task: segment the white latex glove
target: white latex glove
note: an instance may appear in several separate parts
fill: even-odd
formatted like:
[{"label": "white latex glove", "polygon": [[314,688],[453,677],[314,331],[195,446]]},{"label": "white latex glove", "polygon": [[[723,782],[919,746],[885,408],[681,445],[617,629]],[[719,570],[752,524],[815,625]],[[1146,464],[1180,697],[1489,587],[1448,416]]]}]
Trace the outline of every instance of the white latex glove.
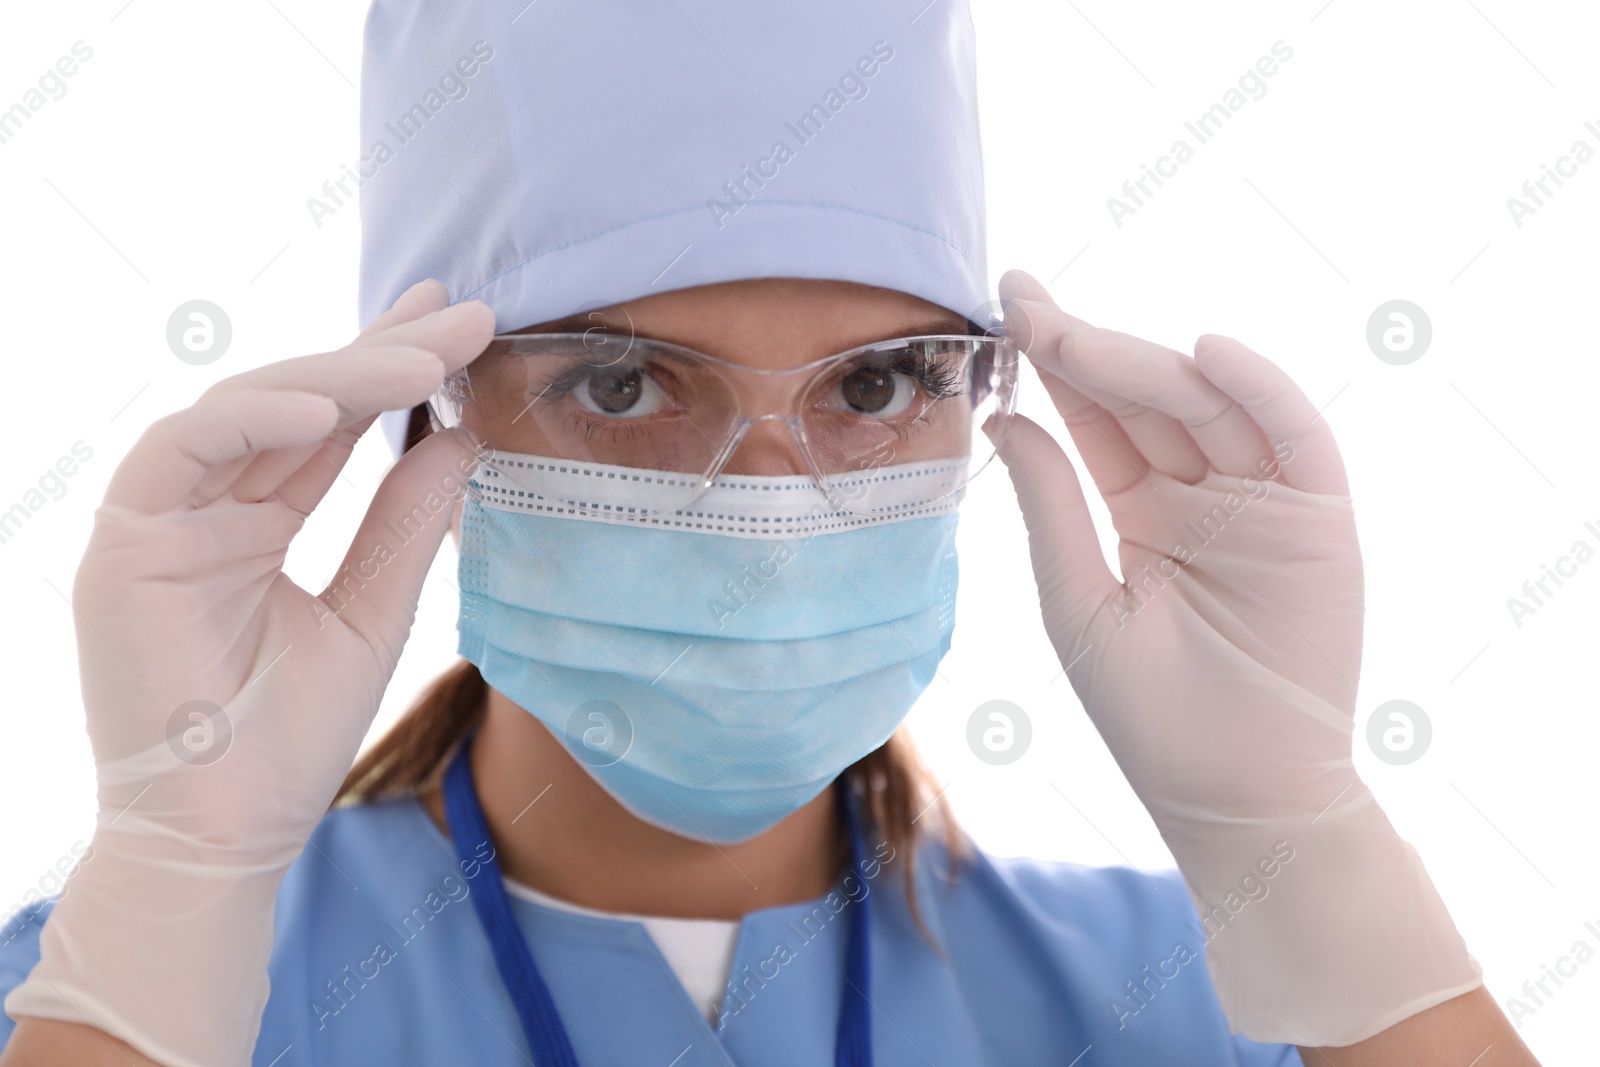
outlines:
[{"label": "white latex glove", "polygon": [[1228,337],[1202,336],[1193,356],[1086,323],[1059,310],[1036,279],[1013,270],[1000,283],[1008,331],[1030,355],[1109,509],[1119,538],[1120,583],[1106,566],[1073,466],[1040,426],[1018,416],[1001,450],[1025,517],[1045,626],[1080,701],[1168,843],[1206,925],[1208,967],[1233,1030],[1257,1041],[1315,1046],[1351,1044],[1481,984],[1481,975],[1414,850],[1397,835],[1352,763],[1352,734],[1362,647],[1363,572],[1347,479],[1334,438],[1314,406],[1279,368]]},{"label": "white latex glove", "polygon": [[[95,1025],[169,1067],[246,1067],[268,994],[275,893],[351,766],[407,638],[423,579],[447,530],[471,452],[453,434],[435,434],[408,453],[383,480],[334,582],[318,597],[296,586],[280,570],[291,540],[334,482],[358,438],[379,411],[416,405],[488,344],[495,317],[480,301],[449,307],[445,286],[432,280],[416,285],[354,342],[339,350],[263,366],[213,385],[193,406],[156,421],[137,441],[113,475],[75,581],[73,599],[87,727],[97,768],[98,812],[90,853],[41,932],[41,961],[4,1002],[7,1012]],[[225,708],[233,737],[219,723],[173,715],[195,699]],[[456,496],[436,512],[434,500],[454,486]],[[386,521],[411,530],[401,545]]]}]

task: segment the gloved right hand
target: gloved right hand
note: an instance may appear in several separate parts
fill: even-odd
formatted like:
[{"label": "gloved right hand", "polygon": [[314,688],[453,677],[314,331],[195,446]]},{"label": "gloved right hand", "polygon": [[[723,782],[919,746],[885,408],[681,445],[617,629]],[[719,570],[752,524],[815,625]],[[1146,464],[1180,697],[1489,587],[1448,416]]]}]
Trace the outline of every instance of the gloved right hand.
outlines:
[{"label": "gloved right hand", "polygon": [[90,852],[41,932],[41,961],[4,1002],[7,1012],[95,1025],[169,1067],[241,1067],[249,1063],[266,1001],[276,891],[352,765],[408,636],[420,590],[474,462],[472,447],[455,433],[434,434],[406,454],[384,478],[333,583],[318,596],[296,586],[280,569],[291,541],[342,470],[356,441],[382,410],[412,407],[483,350],[494,332],[494,314],[478,300],[450,306],[444,285],[430,279],[413,287],[352,343],[336,351],[271,364],[217,383],[191,407],[158,420],[137,441],[111,478],[72,591],[82,688],[98,784],[98,814]]}]

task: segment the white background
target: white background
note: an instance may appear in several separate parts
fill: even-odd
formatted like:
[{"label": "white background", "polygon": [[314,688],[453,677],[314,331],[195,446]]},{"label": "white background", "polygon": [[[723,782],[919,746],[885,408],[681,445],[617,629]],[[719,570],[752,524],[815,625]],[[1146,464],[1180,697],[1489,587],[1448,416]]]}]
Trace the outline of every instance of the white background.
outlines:
[{"label": "white background", "polygon": [[[1600,869],[1593,846],[1599,560],[1586,565],[1518,628],[1505,602],[1580,539],[1600,548],[1600,497],[1593,474],[1599,160],[1589,162],[1519,228],[1505,202],[1581,138],[1600,150],[1600,79],[1592,59],[1600,18],[1593,5],[1475,0],[1256,2],[1229,5],[978,2],[980,92],[988,191],[991,277],[1022,266],[1079,316],[1188,351],[1202,332],[1229,333],[1285,366],[1333,424],[1350,470],[1368,578],[1367,638],[1355,759],[1400,831],[1418,848],[1501,1003],[1582,939],[1600,949]],[[358,219],[352,206],[314,227],[304,201],[355,159],[362,4],[277,0],[231,4],[111,2],[11,5],[0,41],[0,106],[10,106],[80,38],[95,54],[0,152],[4,326],[12,384],[0,430],[0,511],[15,503],[80,439],[94,455],[0,552],[0,624],[7,684],[0,728],[0,910],[7,911],[92,827],[94,777],[80,717],[71,612],[65,598],[109,474],[142,428],[221,378],[258,364],[342,345],[355,331]],[[965,825],[989,850],[1097,864],[1170,865],[1171,857],[1080,709],[1042,632],[1011,488],[998,467],[980,479],[963,510],[961,598],[955,647],[910,721]],[[1280,39],[1294,56],[1142,209],[1116,226],[1105,202],[1160,155]],[[374,429],[292,551],[290,574],[314,589],[325,583],[390,457]],[[447,542],[374,732],[389,724],[426,680],[454,658],[454,557]],[[1523,1037],[1547,1064],[1590,1062],[1600,990],[1598,959],[1521,1021]],[[222,305],[235,326],[231,351],[208,367],[183,365],[165,347],[165,321],[176,305],[200,297]],[[1383,764],[1364,745],[1366,716],[1392,697],[1416,701],[1433,722],[1432,748],[1408,767]],[[966,748],[967,717],[988,699],[1014,700],[1031,718],[1033,746],[1012,766],[989,767]],[[1395,297],[1417,302],[1433,321],[1432,347],[1410,366],[1381,363],[1364,341],[1369,314]],[[1022,410],[1059,431],[1035,382]]]}]

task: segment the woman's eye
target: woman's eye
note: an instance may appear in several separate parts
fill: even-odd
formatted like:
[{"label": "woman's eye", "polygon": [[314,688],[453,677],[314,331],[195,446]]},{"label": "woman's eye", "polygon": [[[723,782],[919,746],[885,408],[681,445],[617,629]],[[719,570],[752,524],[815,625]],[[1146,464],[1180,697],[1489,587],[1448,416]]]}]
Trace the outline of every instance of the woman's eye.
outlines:
[{"label": "woman's eye", "polygon": [[886,368],[860,367],[853,370],[839,381],[836,392],[838,400],[850,411],[879,418],[898,416],[907,409],[915,396],[916,381],[909,375],[892,371]]},{"label": "woman's eye", "polygon": [[621,364],[596,370],[587,375],[573,392],[580,404],[590,412],[612,418],[637,418],[656,413],[664,406],[666,396],[649,374],[637,366]]}]

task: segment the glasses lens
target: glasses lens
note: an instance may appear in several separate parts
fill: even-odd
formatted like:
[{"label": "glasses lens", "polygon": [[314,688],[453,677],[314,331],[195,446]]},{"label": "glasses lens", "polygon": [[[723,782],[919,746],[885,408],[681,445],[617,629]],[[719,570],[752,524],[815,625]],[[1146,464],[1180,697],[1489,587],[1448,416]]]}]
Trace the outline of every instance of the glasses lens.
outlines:
[{"label": "glasses lens", "polygon": [[[688,351],[654,340],[590,331],[586,333],[514,335],[496,338],[475,361],[446,381],[432,403],[445,426],[464,426],[495,451],[565,461],[562,474],[574,470],[594,477],[559,479],[579,496],[561,502],[585,508],[627,504],[630,488],[637,488],[628,468],[683,473],[684,479],[652,478],[649,510],[673,510],[693,500],[735,418],[734,393],[717,370]],[[500,471],[514,485],[526,472]]]},{"label": "glasses lens", "polygon": [[652,495],[663,506],[680,506],[695,496],[699,478],[711,465],[720,444],[728,437],[735,412],[734,394],[719,372],[687,351],[651,340],[591,331],[583,334],[533,334],[496,338],[474,362],[446,381],[434,400],[435,411],[446,426],[464,426],[495,451],[550,458],[595,469],[602,479],[615,474],[611,467],[685,473],[680,492]]},{"label": "glasses lens", "polygon": [[1016,381],[1016,354],[1000,337],[956,336],[909,338],[868,346],[787,379],[788,371],[758,371],[718,364],[687,349],[652,339],[591,331],[584,333],[502,335],[466,368],[447,379],[432,401],[436,417],[447,427],[464,426],[495,452],[541,457],[571,465],[581,477],[561,480],[586,496],[565,502],[584,507],[624,505],[639,483],[629,470],[682,473],[682,480],[657,476],[650,481],[651,511],[685,507],[704,491],[703,477],[715,466],[728,475],[748,473],[742,465],[777,426],[751,431],[775,403],[793,435],[803,438],[815,475],[838,507],[869,514],[927,505],[955,494],[991,458],[1012,408]]},{"label": "glasses lens", "polygon": [[993,456],[1015,403],[1016,353],[1000,336],[948,336],[907,339],[871,346],[830,367],[812,383],[803,407],[807,441],[830,495],[852,511],[870,514],[925,506],[956,494]]}]

